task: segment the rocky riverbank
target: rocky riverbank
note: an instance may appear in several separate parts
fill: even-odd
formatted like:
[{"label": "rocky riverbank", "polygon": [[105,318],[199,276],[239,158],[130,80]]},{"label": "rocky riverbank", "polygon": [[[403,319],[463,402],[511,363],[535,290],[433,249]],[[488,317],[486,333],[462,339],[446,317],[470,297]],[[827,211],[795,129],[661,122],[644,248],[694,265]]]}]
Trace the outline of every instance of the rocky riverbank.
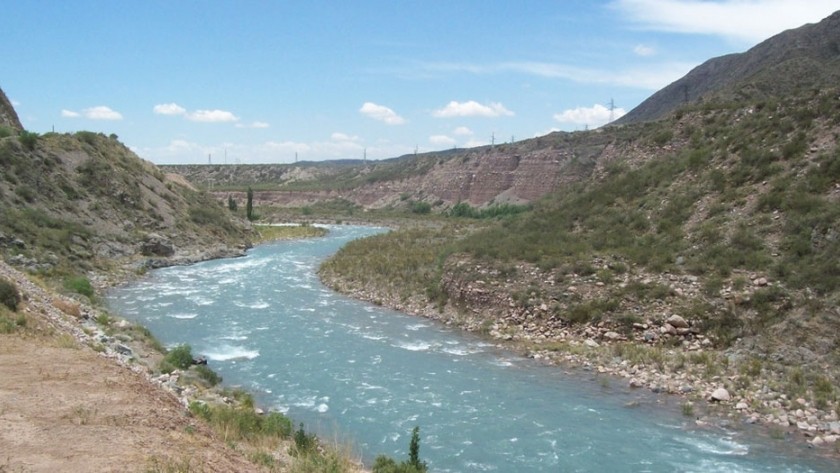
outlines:
[{"label": "rocky riverbank", "polygon": [[[343,280],[335,274],[322,275],[325,284],[348,295],[483,335],[500,346],[549,364],[573,366],[624,379],[627,386],[680,397],[683,413],[702,425],[723,420],[730,425],[741,423],[763,425],[772,437],[802,440],[828,456],[840,453],[840,420],[835,390],[826,377],[817,377],[816,385],[805,383],[809,373],[797,366],[787,366],[768,356],[759,356],[749,349],[749,340],[738,340],[727,348],[720,348],[721,333],[712,330],[674,301],[702,296],[703,288],[698,278],[689,275],[625,273],[606,283],[595,274],[569,274],[561,279],[524,263],[511,270],[515,277],[507,277],[494,269],[463,261],[446,263],[441,284],[450,301],[443,307],[432,303],[421,293],[408,298]],[[586,322],[570,323],[566,312],[570,301],[605,301],[618,292],[623,295],[616,301],[628,315],[619,323],[613,320],[597,320],[599,307],[593,306]],[[743,274],[737,285],[726,285],[719,290],[720,300],[737,303],[775,286],[765,275]],[[603,261],[594,261],[601,268]]]}]

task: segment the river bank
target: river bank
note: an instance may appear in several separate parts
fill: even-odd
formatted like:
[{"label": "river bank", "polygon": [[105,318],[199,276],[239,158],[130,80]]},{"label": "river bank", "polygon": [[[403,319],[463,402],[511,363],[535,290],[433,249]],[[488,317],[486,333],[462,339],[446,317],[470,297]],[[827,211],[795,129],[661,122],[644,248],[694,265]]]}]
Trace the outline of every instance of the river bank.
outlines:
[{"label": "river bank", "polygon": [[[23,300],[16,319],[20,329],[4,335],[0,379],[14,380],[15,390],[0,389],[0,418],[10,421],[0,438],[0,450],[15,453],[0,460],[0,470],[43,471],[60,464],[62,471],[210,471],[229,472],[252,471],[307,471],[317,465],[331,465],[339,471],[365,472],[360,462],[343,445],[324,443],[302,455],[291,431],[269,438],[244,432],[242,438],[230,438],[227,427],[223,436],[193,414],[194,405],[212,406],[210,412],[229,411],[233,420],[243,411],[267,419],[263,409],[253,406],[253,398],[243,391],[222,386],[214,388],[188,369],[161,374],[158,369],[164,349],[147,329],[111,314],[99,304],[91,304],[83,297],[70,297],[51,290],[48,282],[39,282],[0,260],[0,277],[13,283]],[[167,258],[135,258],[118,261],[110,271],[88,275],[98,294],[142,276],[147,270],[171,266],[183,266],[215,259],[242,257],[250,246],[237,248],[223,246],[208,248],[184,248]],[[290,238],[282,232],[273,232],[262,241]],[[52,433],[34,438],[26,433],[33,429]],[[107,444],[107,455],[99,450]],[[85,441],[69,439],[78,436]],[[67,436],[67,441],[54,442]]]},{"label": "river bank", "polygon": [[[525,308],[510,297],[510,291],[496,291],[493,285],[480,280],[461,281],[445,280],[446,291],[458,295],[459,304],[448,304],[442,308],[429,302],[422,293],[410,297],[396,296],[374,287],[361,287],[334,274],[320,274],[324,284],[351,297],[417,316],[431,319],[479,335],[500,347],[547,364],[577,368],[622,379],[627,387],[669,394],[680,400],[683,414],[700,426],[716,424],[736,427],[742,424],[756,425],[765,430],[767,437],[806,443],[819,455],[840,459],[840,422],[835,401],[801,388],[804,376],[801,370],[790,368],[764,360],[758,362],[738,351],[717,349],[711,339],[698,331],[688,320],[672,313],[661,317],[643,317],[625,330],[603,323],[570,325],[549,316],[549,307],[538,304]],[[645,277],[645,284],[658,285],[680,293],[697,292],[697,280],[666,275]],[[604,285],[595,278],[576,278],[568,284],[571,292],[582,293],[600,291]],[[535,273],[535,280],[551,279],[533,269],[519,268],[518,274]],[[753,283],[756,287],[768,285],[768,281],[755,278]]]}]

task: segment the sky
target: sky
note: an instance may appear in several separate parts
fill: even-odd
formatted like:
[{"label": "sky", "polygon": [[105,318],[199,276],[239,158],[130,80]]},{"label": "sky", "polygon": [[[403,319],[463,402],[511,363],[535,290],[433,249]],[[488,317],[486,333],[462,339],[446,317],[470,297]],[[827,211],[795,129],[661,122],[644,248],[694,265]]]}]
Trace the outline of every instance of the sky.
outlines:
[{"label": "sky", "polygon": [[11,100],[25,128],[38,133],[92,131],[116,135],[141,157],[157,164],[218,164],[283,163],[351,158],[377,160],[413,153],[504,143],[561,131],[592,129],[618,117],[709,58],[746,50],[781,31],[819,21],[840,8],[840,0],[488,0],[220,1],[2,0],[0,86]]}]

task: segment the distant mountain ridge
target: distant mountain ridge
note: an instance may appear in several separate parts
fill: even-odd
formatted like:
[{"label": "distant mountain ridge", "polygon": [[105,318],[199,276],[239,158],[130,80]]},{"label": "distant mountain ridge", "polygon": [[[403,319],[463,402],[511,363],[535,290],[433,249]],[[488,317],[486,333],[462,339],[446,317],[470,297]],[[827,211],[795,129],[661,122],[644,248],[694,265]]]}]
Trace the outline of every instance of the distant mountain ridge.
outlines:
[{"label": "distant mountain ridge", "polygon": [[840,10],[816,24],[810,24],[778,34],[742,53],[732,54],[710,59],[691,71],[685,76],[657,92],[614,123],[618,125],[661,119],[683,105],[699,101],[717,99],[729,100],[736,98],[785,95],[792,88],[819,88],[836,84],[840,81]]}]

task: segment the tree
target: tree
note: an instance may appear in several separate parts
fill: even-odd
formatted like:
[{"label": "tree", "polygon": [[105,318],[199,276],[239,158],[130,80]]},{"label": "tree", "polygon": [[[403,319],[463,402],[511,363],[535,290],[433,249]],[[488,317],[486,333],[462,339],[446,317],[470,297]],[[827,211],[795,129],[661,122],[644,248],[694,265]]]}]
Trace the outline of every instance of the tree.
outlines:
[{"label": "tree", "polygon": [[426,462],[420,461],[419,456],[420,439],[419,436],[419,427],[415,426],[412,432],[409,448],[409,460],[398,463],[390,457],[384,455],[380,455],[376,458],[372,469],[373,473],[425,473],[429,470]]},{"label": "tree", "polygon": [[229,210],[235,212],[237,209],[237,204],[236,202],[231,195],[229,195],[228,200],[228,206]]},{"label": "tree", "polygon": [[248,187],[247,191],[246,214],[246,218],[250,221],[254,220],[255,217],[253,213],[253,191],[251,187]]},{"label": "tree", "polygon": [[426,463],[420,461],[419,456],[420,441],[419,436],[419,426],[415,426],[412,432],[409,448],[409,459],[408,463],[419,471],[423,472],[426,471],[427,467]]}]

